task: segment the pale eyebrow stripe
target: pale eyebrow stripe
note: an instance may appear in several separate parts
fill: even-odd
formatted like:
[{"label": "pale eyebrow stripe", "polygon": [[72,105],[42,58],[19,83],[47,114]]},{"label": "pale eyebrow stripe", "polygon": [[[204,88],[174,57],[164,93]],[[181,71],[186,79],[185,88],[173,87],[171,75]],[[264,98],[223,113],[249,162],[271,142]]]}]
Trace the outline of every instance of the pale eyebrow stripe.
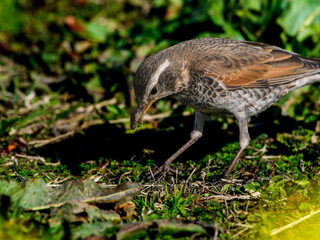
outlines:
[{"label": "pale eyebrow stripe", "polygon": [[159,78],[161,74],[170,64],[170,63],[167,58],[163,63],[159,66],[154,74],[151,78],[149,90],[155,86],[158,82]]}]

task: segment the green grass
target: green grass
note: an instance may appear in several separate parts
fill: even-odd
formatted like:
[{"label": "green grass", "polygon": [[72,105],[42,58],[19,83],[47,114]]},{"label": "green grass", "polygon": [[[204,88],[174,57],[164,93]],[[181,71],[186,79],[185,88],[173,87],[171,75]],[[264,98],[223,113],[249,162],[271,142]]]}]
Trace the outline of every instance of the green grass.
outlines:
[{"label": "green grass", "polygon": [[[80,216],[72,211],[68,213],[69,217],[62,221],[55,218],[53,212],[62,213],[58,208],[52,207],[50,211],[26,211],[20,207],[16,208],[6,195],[1,195],[1,206],[0,231],[1,237],[21,239],[38,239],[49,238],[62,239],[66,236],[78,237],[91,236],[113,236],[150,238],[152,236],[158,239],[187,239],[194,234],[207,238],[213,237],[216,230],[221,239],[284,239],[294,235],[299,239],[303,238],[302,229],[307,228],[305,234],[308,236],[320,234],[317,227],[318,214],[290,228],[281,230],[288,224],[293,223],[320,209],[320,198],[318,193],[320,188],[319,144],[312,143],[311,138],[317,134],[311,129],[300,128],[289,133],[279,133],[274,140],[264,134],[253,139],[242,160],[231,174],[235,181],[225,182],[219,185],[215,185],[238,149],[238,142],[229,143],[219,150],[197,162],[190,160],[183,162],[176,161],[173,165],[182,174],[167,173],[165,177],[155,176],[156,182],[146,177],[150,170],[156,166],[151,158],[145,164],[138,159],[118,161],[105,158],[80,164],[78,175],[73,175],[66,165],[58,164],[50,164],[49,158],[44,162],[32,157],[32,152],[26,157],[22,157],[14,150],[0,159],[1,181],[20,184],[28,179],[42,178],[46,183],[62,184],[73,179],[92,179],[111,187],[130,181],[140,183],[142,188],[140,193],[131,200],[135,210],[129,215],[121,210],[115,212],[120,218],[121,224],[103,220],[112,218],[100,218],[105,211],[114,211],[114,204],[96,205],[99,217],[91,217],[92,213]],[[171,230],[169,224],[176,224]],[[140,227],[133,228],[138,222]],[[0,191],[5,194],[5,188]],[[15,199],[20,199],[16,194]]]}]

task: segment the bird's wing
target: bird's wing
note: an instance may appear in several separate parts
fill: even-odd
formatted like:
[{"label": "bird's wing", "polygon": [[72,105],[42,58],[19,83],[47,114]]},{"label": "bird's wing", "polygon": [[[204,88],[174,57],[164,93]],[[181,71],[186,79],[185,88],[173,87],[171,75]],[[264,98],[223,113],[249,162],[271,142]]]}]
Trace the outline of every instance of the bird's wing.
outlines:
[{"label": "bird's wing", "polygon": [[294,53],[286,51],[280,48],[260,43],[248,42],[239,42],[232,45],[227,45],[207,51],[199,56],[194,65],[193,70],[202,72],[204,77],[209,77],[222,82],[229,89],[260,87],[265,87],[289,83],[296,79],[317,73],[320,71],[320,64],[319,60],[306,58]]}]

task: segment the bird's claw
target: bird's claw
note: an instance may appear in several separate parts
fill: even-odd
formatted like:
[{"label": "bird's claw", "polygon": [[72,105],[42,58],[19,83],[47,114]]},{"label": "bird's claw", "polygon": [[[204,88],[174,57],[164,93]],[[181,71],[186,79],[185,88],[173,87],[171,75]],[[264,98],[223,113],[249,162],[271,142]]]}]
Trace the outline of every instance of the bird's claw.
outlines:
[{"label": "bird's claw", "polygon": [[[155,176],[159,175],[160,173],[162,174],[160,178],[159,176],[159,179],[163,178],[168,172],[176,173],[176,170],[175,170],[168,165],[168,164],[165,163],[160,167],[154,172],[152,172],[151,168],[149,173],[147,173],[148,179],[150,179],[155,180]],[[180,175],[180,173],[177,174]]]}]

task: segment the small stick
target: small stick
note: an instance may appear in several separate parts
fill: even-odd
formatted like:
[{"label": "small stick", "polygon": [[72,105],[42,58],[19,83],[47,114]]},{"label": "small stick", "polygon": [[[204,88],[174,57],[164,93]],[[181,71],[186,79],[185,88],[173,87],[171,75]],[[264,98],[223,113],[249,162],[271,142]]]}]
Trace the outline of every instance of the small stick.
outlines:
[{"label": "small stick", "polygon": [[201,176],[202,176],[203,183],[204,181],[205,183],[205,178],[210,168],[211,162],[212,162],[212,158],[210,158],[207,163],[207,165]]},{"label": "small stick", "polygon": [[234,235],[232,236],[235,237],[236,237],[240,235],[244,232],[248,230],[249,229],[251,229],[247,227],[238,232]]},{"label": "small stick", "polygon": [[304,221],[305,220],[306,220],[316,214],[320,213],[320,209],[318,210],[317,211],[305,216],[306,217],[301,218],[296,221],[289,223],[291,224],[285,225],[285,226],[278,229],[275,229],[271,231],[271,236],[273,236],[281,232],[298,224]]},{"label": "small stick", "polygon": [[192,176],[197,169],[197,168],[196,166],[188,177],[186,181],[186,183],[190,180]]},{"label": "small stick", "polygon": [[59,142],[72,136],[76,133],[75,132],[74,130],[71,131],[64,134],[59,135],[50,139],[44,140],[36,140],[29,142],[29,144],[34,145],[35,148],[39,148],[46,145],[57,142]]},{"label": "small stick", "polygon": [[149,170],[154,181],[155,182],[156,182],[155,178],[150,166],[148,166]]},{"label": "small stick", "polygon": [[215,195],[211,196],[208,197],[202,199],[204,200],[217,199],[225,200],[225,201],[237,199],[246,200],[250,199],[252,197],[249,195],[244,195],[232,196],[218,195]]},{"label": "small stick", "polygon": [[35,156],[31,156],[20,154],[15,154],[16,157],[29,159],[32,160],[40,161],[41,162],[45,165],[49,165],[56,166],[60,164],[60,162],[52,163],[50,163],[46,162],[44,158],[42,157]]}]

